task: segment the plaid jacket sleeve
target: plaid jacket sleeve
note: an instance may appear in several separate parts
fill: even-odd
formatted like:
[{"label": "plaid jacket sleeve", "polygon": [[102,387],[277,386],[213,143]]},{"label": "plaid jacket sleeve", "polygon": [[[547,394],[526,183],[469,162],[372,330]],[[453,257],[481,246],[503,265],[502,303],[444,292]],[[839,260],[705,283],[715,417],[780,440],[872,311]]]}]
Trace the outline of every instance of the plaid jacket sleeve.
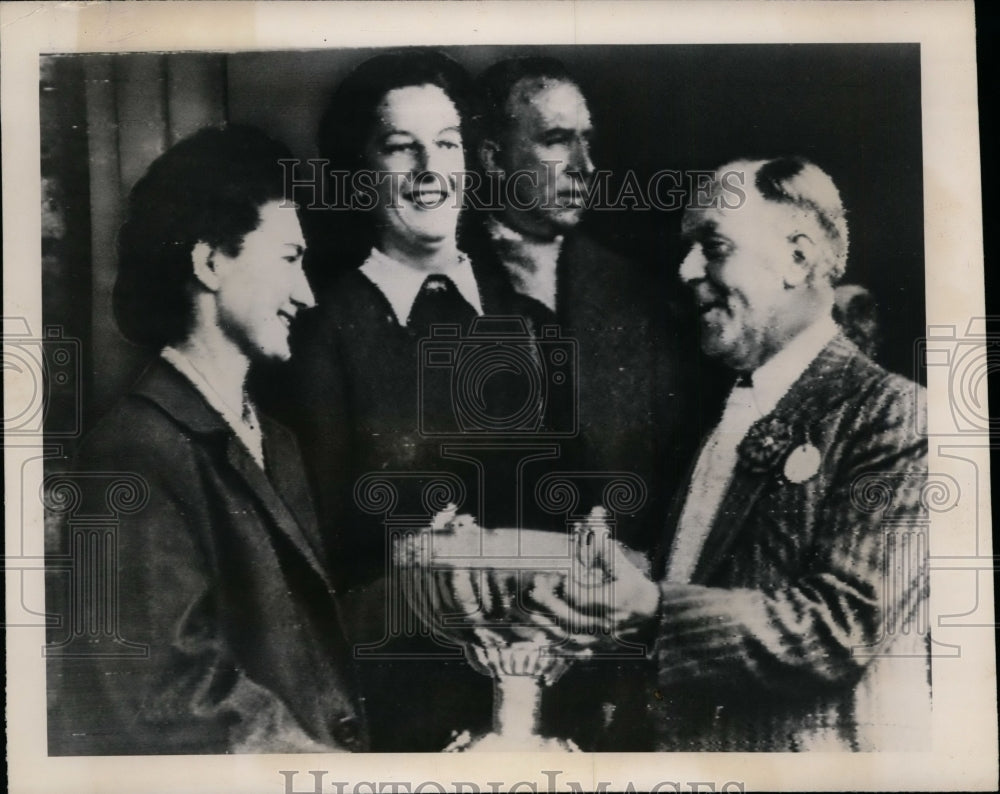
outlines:
[{"label": "plaid jacket sleeve", "polygon": [[916,434],[915,416],[924,408],[921,388],[868,364],[869,370],[848,367],[813,386],[826,396],[822,410],[810,415],[797,410],[798,394],[784,401],[788,424],[811,440],[822,455],[819,471],[805,482],[789,482],[779,464],[771,471],[753,475],[736,470],[735,479],[758,477],[742,504],[723,506],[715,522],[724,525],[708,542],[729,536],[727,549],[715,565],[696,574],[691,584],[661,583],[661,616],[654,652],[660,686],[677,686],[692,681],[716,681],[722,688],[750,686],[787,692],[797,681],[822,688],[848,686],[860,679],[873,655],[863,651],[891,639],[912,622],[926,595],[925,548],[918,539],[927,462],[927,442]]}]

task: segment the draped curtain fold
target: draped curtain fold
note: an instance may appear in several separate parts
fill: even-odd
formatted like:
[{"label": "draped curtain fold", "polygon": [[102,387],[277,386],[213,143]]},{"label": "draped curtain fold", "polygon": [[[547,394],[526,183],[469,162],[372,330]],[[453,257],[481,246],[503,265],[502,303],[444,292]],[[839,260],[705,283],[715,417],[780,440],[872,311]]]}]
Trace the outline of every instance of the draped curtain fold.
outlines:
[{"label": "draped curtain fold", "polygon": [[176,141],[204,126],[220,124],[228,119],[227,55],[218,53],[50,56],[42,57],[40,105],[42,138],[44,321],[61,327],[65,336],[81,339],[84,376],[82,387],[85,428],[128,388],[150,355],[134,346],[120,335],[112,315],[111,296],[117,272],[116,240],[129,190],[157,156]]}]

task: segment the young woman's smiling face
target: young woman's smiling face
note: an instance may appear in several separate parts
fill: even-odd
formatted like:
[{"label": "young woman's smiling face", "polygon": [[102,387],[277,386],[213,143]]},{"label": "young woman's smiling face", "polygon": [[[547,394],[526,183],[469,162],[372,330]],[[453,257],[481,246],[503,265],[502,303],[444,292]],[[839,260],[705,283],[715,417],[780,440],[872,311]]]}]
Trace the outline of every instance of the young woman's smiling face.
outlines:
[{"label": "young woman's smiling face", "polygon": [[436,85],[427,84],[394,89],[386,93],[376,112],[377,120],[366,149],[367,159],[377,181],[379,233],[380,248],[418,253],[454,245],[461,200],[457,189],[465,164],[460,115],[455,105],[442,88]]},{"label": "young woman's smiling face", "polygon": [[244,237],[238,255],[230,256],[219,250],[213,252],[213,263],[218,281],[217,294],[220,327],[250,360],[269,359],[287,360],[290,356],[288,337],[291,324],[299,310],[315,305],[315,300],[302,268],[302,262],[305,244],[296,210],[282,202],[273,201],[261,206],[259,226]]}]

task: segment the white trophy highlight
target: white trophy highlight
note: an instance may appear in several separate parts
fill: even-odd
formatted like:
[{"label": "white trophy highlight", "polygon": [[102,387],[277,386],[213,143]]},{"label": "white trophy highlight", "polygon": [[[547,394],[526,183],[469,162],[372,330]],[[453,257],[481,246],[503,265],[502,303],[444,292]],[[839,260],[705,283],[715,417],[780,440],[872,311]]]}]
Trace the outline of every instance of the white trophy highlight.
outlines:
[{"label": "white trophy highlight", "polygon": [[[458,515],[451,505],[436,516],[430,526],[399,538],[395,558],[409,605],[432,633],[447,642],[463,644],[469,664],[494,680],[493,731],[477,738],[464,731],[447,749],[451,751],[579,751],[573,740],[541,736],[539,718],[543,688],[554,683],[575,660],[592,654],[581,642],[585,637],[570,617],[559,618],[541,607],[536,599],[543,588],[560,593],[608,582],[607,561],[613,559],[614,544],[603,507],[596,507],[587,518],[574,524],[572,533],[510,528],[484,529],[469,515]],[[610,611],[608,604],[597,608]]]}]

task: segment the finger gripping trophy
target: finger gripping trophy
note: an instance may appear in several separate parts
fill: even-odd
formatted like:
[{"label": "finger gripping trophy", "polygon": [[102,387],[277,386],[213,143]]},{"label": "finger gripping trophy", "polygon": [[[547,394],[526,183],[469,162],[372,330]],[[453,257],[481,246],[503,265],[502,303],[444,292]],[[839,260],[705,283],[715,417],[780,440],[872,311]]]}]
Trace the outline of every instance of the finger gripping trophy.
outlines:
[{"label": "finger gripping trophy", "polygon": [[512,528],[482,529],[471,516],[457,515],[453,505],[437,515],[429,527],[398,537],[395,555],[407,601],[431,632],[447,642],[460,643],[471,666],[494,680],[493,730],[482,737],[460,734],[446,751],[579,751],[573,740],[540,736],[539,715],[543,688],[556,682],[574,660],[592,655],[580,642],[581,636],[571,615],[552,610],[548,605],[572,588],[585,588],[608,579],[605,561],[611,559],[612,540],[603,507],[595,508],[586,520],[576,523],[571,534]]}]

